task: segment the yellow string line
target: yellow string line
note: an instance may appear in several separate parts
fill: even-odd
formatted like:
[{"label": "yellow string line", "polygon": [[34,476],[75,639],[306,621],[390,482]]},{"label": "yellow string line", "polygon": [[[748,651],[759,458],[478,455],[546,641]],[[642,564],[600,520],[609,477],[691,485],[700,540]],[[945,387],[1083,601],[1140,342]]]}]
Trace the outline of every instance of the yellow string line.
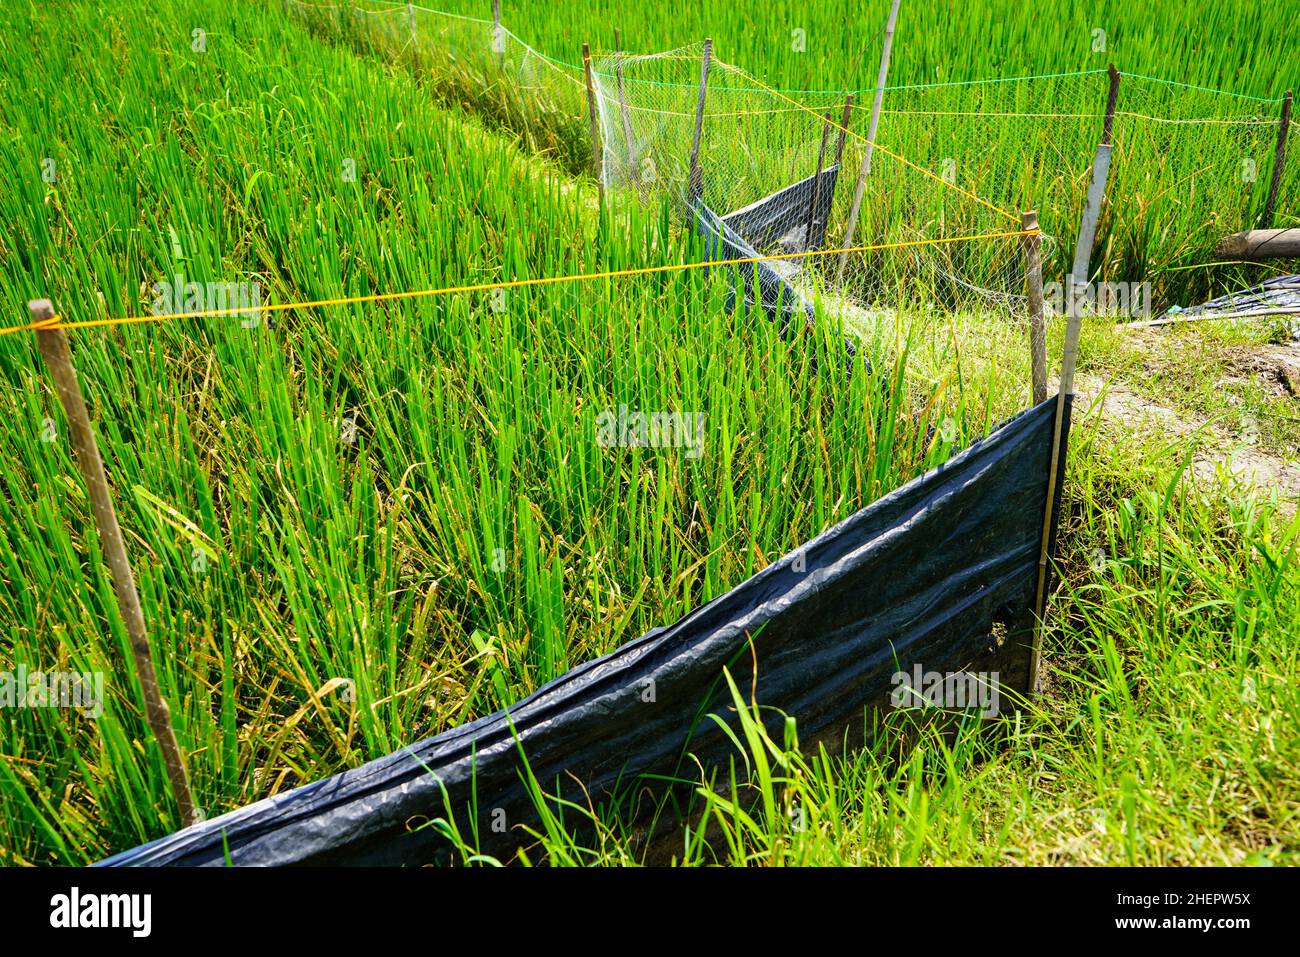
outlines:
[{"label": "yellow string line", "polygon": [[[927,170],[876,142],[874,148],[916,170],[926,176],[972,199],[998,214],[1016,223],[1020,223],[1020,218],[999,208],[975,194],[960,187]],[[732,67],[769,92],[800,108],[849,135],[865,142],[869,142],[866,138],[833,120],[768,86],[756,78]]]},{"label": "yellow string line", "polygon": [[[964,117],[996,119],[1005,118],[1065,119],[1097,120],[1104,118],[1104,113],[1016,112],[1001,112],[881,109],[881,115]],[[1183,119],[1160,117],[1146,114],[1120,110],[1114,115],[1160,123],[1193,125],[1198,124],[1257,126],[1277,126],[1277,121],[1272,119],[1192,118]],[[705,120],[748,116],[787,114],[807,111],[805,106],[759,110],[743,110],[706,113]],[[694,112],[656,109],[649,107],[626,104],[630,111],[682,117],[694,117]],[[615,95],[597,91],[597,96],[603,100],[615,99]],[[869,109],[868,104],[852,104],[853,111]],[[608,74],[599,73],[602,78]]]},{"label": "yellow string line", "polygon": [[621,52],[603,51],[592,51],[592,57],[628,59],[672,59],[703,60],[703,54],[688,55],[670,54]]},{"label": "yellow string line", "polygon": [[[1005,118],[1062,119],[1098,120],[1104,118],[1104,113],[978,111],[906,110],[881,108],[882,115],[964,117],[996,119]],[[1277,127],[1277,120],[1265,118],[1221,118],[1209,117],[1171,118],[1117,109],[1115,116],[1145,120],[1158,123],[1194,125],[1203,124]],[[809,108],[803,105],[793,107],[756,110],[740,110],[705,113],[705,120],[747,116],[773,115],[806,112]],[[693,117],[695,112],[670,110],[627,104],[626,108],[631,111],[673,116]],[[851,108],[855,111],[871,109],[867,103],[854,103]],[[597,91],[597,96],[603,100],[615,99],[615,95]],[[594,74],[606,79],[610,75],[593,70]],[[828,104],[828,108],[842,106],[841,102]],[[564,74],[567,78],[581,86],[582,84]]]},{"label": "yellow string line", "polygon": [[0,329],[0,335],[7,334],[24,330],[38,330],[46,328],[61,327],[61,317],[57,314],[49,318],[21,326],[17,326]]},{"label": "yellow string line", "polygon": [[489,282],[422,290],[406,291],[274,304],[245,308],[128,316],[64,323],[60,317],[0,329],[0,336],[47,327],[74,329],[158,322],[172,320],[246,315],[250,313],[271,312],[397,300],[501,289],[508,289],[582,281],[617,278],[737,265],[933,245],[942,245],[979,240],[1013,238],[1039,234],[1039,230],[1014,231],[906,241],[895,243],[716,260],[497,282]]}]

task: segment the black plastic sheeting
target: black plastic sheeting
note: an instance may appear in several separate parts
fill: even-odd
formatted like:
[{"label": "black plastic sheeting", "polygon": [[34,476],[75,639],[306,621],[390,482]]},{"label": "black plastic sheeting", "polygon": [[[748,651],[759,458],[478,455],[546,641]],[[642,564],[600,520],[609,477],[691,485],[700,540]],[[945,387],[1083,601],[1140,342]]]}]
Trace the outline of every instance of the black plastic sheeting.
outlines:
[{"label": "black plastic sheeting", "polygon": [[[819,177],[809,177],[740,209],[728,213],[721,217],[723,223],[755,247],[767,247],[778,242],[790,251],[819,247],[823,243],[839,169],[837,165],[822,171]],[[810,208],[815,202],[810,242],[805,240]]]},{"label": "black plastic sheeting", "polygon": [[[726,305],[728,310],[734,309],[739,299],[748,307],[758,306],[771,317],[782,321],[782,333],[787,334],[790,316],[802,314],[810,324],[815,315],[813,306],[805,301],[789,282],[778,273],[771,262],[747,262],[713,268],[727,271],[732,277],[732,289]],[[758,259],[761,255],[756,249],[705,205],[699,202],[695,209],[695,230],[706,237],[706,254],[709,260],[727,262],[742,259]]]},{"label": "black plastic sheeting", "polygon": [[[824,235],[839,168],[834,165],[817,177],[808,177],[742,208],[721,216],[698,200],[693,209],[695,231],[706,237],[706,252],[710,260],[725,261],[760,258],[759,248],[781,247],[785,252],[797,252],[820,245]],[[771,261],[725,267],[733,276],[733,289],[726,308],[733,309],[739,299],[748,307],[759,306],[772,318],[781,318],[783,335],[788,329],[789,314],[803,313],[811,323],[815,310],[777,270]],[[816,202],[813,213],[812,246],[804,241],[810,208]],[[813,194],[818,181],[821,189]]]},{"label": "black plastic sheeting", "polygon": [[191,827],[103,862],[108,865],[221,865],[228,858],[236,865],[333,864],[422,864],[450,859],[448,843],[426,823],[451,811],[463,836],[477,827],[479,850],[504,860],[529,839],[518,825],[537,827],[519,753],[546,792],[587,803],[578,781],[594,802],[661,785],[663,775],[700,782],[699,766],[716,769],[737,756],[733,745],[707,713],[735,725],[722,669],[748,694],[755,669],[757,702],[797,718],[801,743],[851,744],[862,739],[873,709],[887,709],[896,671],[998,671],[1002,702],[1027,690],[1037,564],[1046,503],[1056,398],[1018,415],[947,462],[860,511],[715,600],[601,658],[575,668],[508,709],[404,748],[400,752]]},{"label": "black plastic sheeting", "polygon": [[[706,238],[706,256],[710,260],[727,262],[762,258],[759,248],[777,248],[781,251],[770,256],[816,248],[823,242],[839,169],[835,165],[815,177],[808,177],[722,217],[698,199],[692,209],[694,230]],[[731,288],[725,307],[730,311],[743,303],[746,310],[757,307],[770,318],[779,322],[782,338],[792,338],[792,318],[800,315],[809,326],[815,321],[815,308],[778,270],[776,260],[714,267],[729,273]],[[848,370],[852,370],[858,359],[858,344],[846,336],[844,342]],[[810,206],[814,204],[811,247],[804,241]],[[794,259],[800,269],[810,268],[808,260]]]},{"label": "black plastic sheeting", "polygon": [[[780,323],[779,332],[783,339],[792,339],[797,329],[792,320],[798,316],[809,326],[815,321],[815,308],[776,269],[770,261],[711,267],[728,273],[731,286],[725,306],[730,311],[742,303],[747,311],[756,306],[771,319]],[[710,261],[731,262],[735,260],[762,258],[754,247],[702,202],[697,202],[694,217],[695,231],[706,237],[706,255]],[[852,371],[859,361],[858,343],[846,336],[843,341],[847,369]],[[860,361],[864,366],[871,366],[864,352]],[[766,202],[782,195],[778,193],[761,202]]]}]

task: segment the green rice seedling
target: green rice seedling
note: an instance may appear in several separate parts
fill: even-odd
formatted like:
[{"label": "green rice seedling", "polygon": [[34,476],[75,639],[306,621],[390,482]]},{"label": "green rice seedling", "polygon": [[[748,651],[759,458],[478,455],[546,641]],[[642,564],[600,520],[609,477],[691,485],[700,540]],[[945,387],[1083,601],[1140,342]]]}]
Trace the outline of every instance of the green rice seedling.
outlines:
[{"label": "green rice seedling", "polygon": [[[198,798],[210,816],[357,764],[501,707],[564,671],[716,596],[849,513],[934,465],[1026,403],[1024,329],[979,310],[921,309],[959,267],[1006,272],[1011,245],[974,248],[967,261],[937,256],[889,312],[857,327],[825,296],[816,326],[791,343],[760,317],[729,309],[726,274],[692,270],[543,287],[511,286],[538,277],[686,264],[704,253],[664,205],[595,205],[586,137],[569,45],[582,32],[566,7],[505,20],[534,49],[505,62],[548,94],[503,79],[477,25],[451,54],[403,46],[400,29],[287,17],[275,3],[130,3],[116,9],[9,4],[0,15],[1,157],[16,174],[0,200],[0,291],[16,325],[29,298],[52,297],[67,322],[185,310],[255,283],[263,306],[456,287],[460,293],[72,330],[74,355],[105,456],[167,696]],[[1056,684],[1041,712],[1008,721],[1003,748],[929,742],[902,764],[874,754],[793,757],[785,742],[742,742],[767,754],[770,791],[710,807],[728,837],[721,855],[699,835],[683,835],[682,863],[895,863],[1288,861],[1294,854],[1295,526],[1285,511],[1224,490],[1204,497],[1173,477],[1185,443],[1125,444],[1081,430],[1072,444],[1065,580],[1049,641]],[[0,709],[0,863],[85,863],[170,831],[180,824],[141,713],[120,621],[62,419],[29,336],[0,336],[0,624],[0,667],[103,674],[105,707],[97,719],[47,708]],[[1158,23],[1196,37],[1236,20],[1273,39],[1282,22],[1264,6],[1133,22],[1119,4],[1101,6],[1097,26],[1072,12],[1055,39],[998,0],[985,1],[1007,24],[1001,45],[948,43],[939,29],[900,31],[896,83],[1094,67],[1091,29],[1105,26],[1121,67],[1271,98],[1281,55],[1211,51],[1185,63]],[[1115,168],[1125,201],[1103,230],[1097,269],[1110,277],[1192,263],[1212,233],[1252,213],[1259,195],[1218,174],[1238,171],[1240,137],[1208,126],[1194,138],[1155,142],[1179,173],[1170,188],[1154,155]],[[760,35],[741,11],[708,25],[723,58],[773,85],[803,89],[875,71],[866,49],[879,26],[829,5]],[[1038,167],[1021,163],[1054,137],[1039,130],[992,155],[986,130],[957,180],[1004,202],[1050,199],[1048,231],[1068,238],[1091,142]],[[970,224],[933,189],[901,194],[883,158],[867,221],[871,237]],[[565,834],[576,807],[538,837],[567,863],[632,862],[623,827],[602,811],[595,850]],[[692,10],[660,19],[610,5],[628,47],[654,50],[697,40],[704,24]],[[724,153],[754,186],[809,173],[799,138],[776,129],[771,157]],[[690,425],[666,442],[602,441],[601,424],[621,411],[678,414]],[[961,130],[914,118],[881,134],[929,167],[947,157]],[[794,28],[846,41],[832,58],[785,51]],[[839,358],[848,331],[873,360],[870,372],[845,376]],[[791,832],[784,802],[796,793],[811,830]],[[1035,95],[1025,86],[998,101],[1021,112]],[[1167,285],[1169,297],[1211,281],[1204,276]],[[39,109],[25,91],[41,77]]]},{"label": "green rice seedling", "polygon": [[[831,322],[790,343],[772,323],[727,308],[724,277],[697,270],[539,288],[510,288],[513,280],[689,261],[700,256],[659,208],[597,218],[589,188],[460,111],[442,108],[419,80],[389,71],[379,58],[326,42],[262,5],[161,6],[104,15],[78,6],[56,22],[34,6],[5,10],[8,61],[49,77],[47,109],[12,111],[14,134],[0,148],[22,176],[5,196],[0,284],[13,311],[38,294],[52,297],[69,323],[201,306],[228,284],[258,287],[264,305],[486,283],[454,295],[73,330],[73,350],[111,476],[161,674],[198,799],[210,815],[360,763],[525,695],[559,673],[716,596],[830,524],[941,459],[988,425],[989,408],[1015,408],[996,375],[913,380],[906,367],[907,329],[871,375],[844,376],[841,333]],[[28,336],[0,339],[3,402],[15,426],[3,435],[4,665],[104,673],[105,713],[94,722],[49,709],[3,712],[5,861],[84,863],[173,829],[178,823],[123,655],[125,640],[61,417]],[[621,410],[681,415],[692,427],[667,446],[598,441],[600,415]],[[952,443],[932,441],[945,418],[958,424]],[[54,180],[40,178],[45,154],[58,154]]]}]

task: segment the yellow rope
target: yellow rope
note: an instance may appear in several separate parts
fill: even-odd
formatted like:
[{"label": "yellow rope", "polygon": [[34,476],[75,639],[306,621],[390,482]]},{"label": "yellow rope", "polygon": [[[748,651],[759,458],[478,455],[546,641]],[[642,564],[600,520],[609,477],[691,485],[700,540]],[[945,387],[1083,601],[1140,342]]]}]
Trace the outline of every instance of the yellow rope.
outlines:
[{"label": "yellow rope", "polygon": [[[876,142],[874,148],[899,161],[928,177],[972,199],[998,214],[1016,223],[1020,223],[1020,218],[999,208],[975,194],[960,187],[927,170]],[[836,121],[768,86],[756,78],[735,68],[731,67],[769,92],[785,100],[849,135],[864,142],[868,142],[867,138],[849,129]]]},{"label": "yellow rope", "polygon": [[54,326],[64,329],[73,329],[159,322],[171,320],[229,316],[244,316],[250,313],[270,312],[407,299],[500,289],[509,289],[572,282],[677,272],[705,268],[740,265],[931,245],[943,245],[969,241],[1014,238],[1037,234],[1040,230],[1021,230],[1006,232],[970,235],[824,250],[809,250],[800,252],[635,268],[507,281],[470,284],[422,290],[406,291],[273,304],[257,307],[117,317],[65,323],[59,317],[0,329],[0,336]]}]

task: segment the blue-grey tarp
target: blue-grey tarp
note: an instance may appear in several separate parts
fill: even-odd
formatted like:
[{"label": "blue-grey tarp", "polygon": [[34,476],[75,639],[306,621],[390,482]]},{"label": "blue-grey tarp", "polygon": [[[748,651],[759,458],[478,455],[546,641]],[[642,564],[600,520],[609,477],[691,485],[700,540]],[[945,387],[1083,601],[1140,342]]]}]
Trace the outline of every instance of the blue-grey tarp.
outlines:
[{"label": "blue-grey tarp", "polygon": [[[792,244],[805,249],[818,247],[823,243],[838,174],[838,166],[833,166],[821,172],[820,178],[809,177],[792,184],[749,205],[721,216],[724,224],[754,247],[764,249],[790,235]],[[805,240],[811,206],[812,210],[811,243]]]},{"label": "blue-grey tarp", "polygon": [[[792,314],[804,316],[807,322],[812,322],[815,317],[814,309],[776,269],[771,261],[756,261],[716,267],[731,274],[733,285],[728,308],[733,308],[738,297],[747,307],[758,305],[771,317],[785,320]],[[700,202],[695,209],[695,230],[706,238],[706,255],[710,261],[734,263],[738,260],[758,260],[764,258],[761,254],[706,206]]]},{"label": "blue-grey tarp", "polygon": [[585,801],[578,782],[594,802],[664,775],[699,779],[691,753],[707,769],[734,757],[733,745],[706,713],[734,722],[720,676],[727,666],[746,690],[757,668],[757,702],[796,717],[803,742],[861,736],[865,712],[885,707],[897,672],[979,669],[999,672],[1003,701],[1027,687],[1037,568],[1053,435],[1054,398],[1012,419],[947,462],[868,506],[708,604],[564,675],[507,709],[411,745],[389,756],[231,812],[108,859],[108,865],[221,865],[227,857],[236,865],[329,864],[420,864],[448,859],[448,843],[426,823],[451,811],[463,836],[476,829],[481,851],[505,859],[528,837],[519,827],[537,824],[522,772],[521,751],[543,789]]}]

